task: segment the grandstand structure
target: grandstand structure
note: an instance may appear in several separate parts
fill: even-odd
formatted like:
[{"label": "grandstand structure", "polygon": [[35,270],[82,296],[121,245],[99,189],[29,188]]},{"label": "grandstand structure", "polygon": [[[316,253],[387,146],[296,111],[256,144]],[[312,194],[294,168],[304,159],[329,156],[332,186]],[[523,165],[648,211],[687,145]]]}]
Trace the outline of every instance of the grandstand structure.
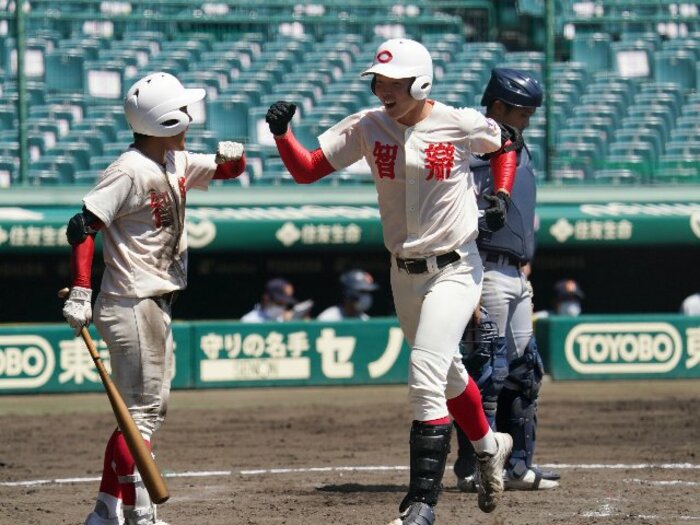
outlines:
[{"label": "grandstand structure", "polygon": [[[250,166],[241,184],[253,186],[287,184],[292,180],[278,157],[263,117],[269,104],[280,99],[292,100],[300,107],[292,127],[302,143],[313,148],[321,131],[350,113],[375,104],[367,80],[360,77],[378,43],[391,36],[407,36],[423,41],[433,54],[436,81],[431,97],[456,106],[477,106],[493,66],[523,68],[547,83],[545,96],[549,111],[538,111],[525,135],[543,184],[604,185],[700,184],[700,7],[697,1],[639,0],[545,1],[313,0],[309,3],[290,0],[61,0],[0,0],[0,187],[92,184],[99,174],[128,144],[132,137],[122,113],[122,94],[135,79],[155,69],[173,73],[187,85],[206,87],[209,96],[190,111],[195,119],[188,134],[188,150],[213,152],[219,139],[244,141]],[[371,180],[367,166],[361,163],[327,178],[327,185],[362,184]],[[556,53],[547,57],[541,44],[546,3],[555,7]],[[516,48],[510,35],[522,32],[530,27],[528,40]]]}]

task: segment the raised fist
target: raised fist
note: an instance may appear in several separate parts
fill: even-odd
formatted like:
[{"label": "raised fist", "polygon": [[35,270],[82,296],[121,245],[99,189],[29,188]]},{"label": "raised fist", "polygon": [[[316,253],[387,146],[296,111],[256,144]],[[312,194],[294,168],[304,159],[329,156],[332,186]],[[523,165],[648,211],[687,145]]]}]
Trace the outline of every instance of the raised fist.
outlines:
[{"label": "raised fist", "polygon": [[508,206],[509,196],[503,192],[499,192],[495,195],[487,195],[483,197],[491,205],[484,211],[484,217],[488,228],[492,231],[497,231],[505,225]]},{"label": "raised fist", "polygon": [[232,161],[236,161],[240,159],[244,152],[244,147],[241,143],[229,141],[218,142],[218,145],[215,160],[216,164],[221,164]]},{"label": "raised fist", "polygon": [[269,126],[270,131],[275,135],[284,135],[287,131],[289,122],[292,120],[296,110],[296,105],[292,103],[284,101],[277,101],[271,105],[267,112],[265,119]]}]

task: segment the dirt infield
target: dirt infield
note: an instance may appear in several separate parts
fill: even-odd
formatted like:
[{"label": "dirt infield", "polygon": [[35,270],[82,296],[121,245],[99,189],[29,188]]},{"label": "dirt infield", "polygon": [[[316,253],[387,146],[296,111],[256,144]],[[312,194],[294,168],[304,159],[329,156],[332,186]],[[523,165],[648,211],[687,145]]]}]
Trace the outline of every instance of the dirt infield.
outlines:
[{"label": "dirt infield", "polygon": [[[172,498],[160,508],[160,517],[173,525],[336,525],[384,525],[396,516],[397,506],[407,489],[408,435],[410,420],[405,387],[347,387],[339,388],[255,389],[174,393],[169,418],[155,440],[156,459],[166,474]],[[451,468],[445,473],[445,490],[438,505],[436,525],[643,524],[700,524],[700,381],[630,382],[547,382],[542,391],[537,461],[561,470],[562,487],[546,492],[506,492],[497,511],[489,516],[478,511],[475,495],[456,492]],[[115,422],[103,394],[29,397],[0,397],[0,525],[80,524],[92,506],[101,469],[103,447]]]}]

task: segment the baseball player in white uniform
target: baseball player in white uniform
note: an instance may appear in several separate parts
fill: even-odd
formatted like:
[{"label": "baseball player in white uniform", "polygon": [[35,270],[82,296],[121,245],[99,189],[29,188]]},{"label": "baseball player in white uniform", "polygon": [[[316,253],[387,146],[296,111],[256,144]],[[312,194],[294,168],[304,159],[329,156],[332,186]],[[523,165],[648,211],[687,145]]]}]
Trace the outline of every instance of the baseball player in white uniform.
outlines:
[{"label": "baseball player in white uniform", "polygon": [[499,493],[503,491],[502,470],[513,443],[509,435],[492,431],[484,414],[477,384],[470,380],[459,355],[459,341],[480,297],[483,267],[474,241],[478,235],[476,197],[468,165],[471,153],[488,153],[500,150],[504,143],[499,125],[472,108],[457,109],[427,98],[433,83],[432,59],[427,49],[417,41],[401,38],[388,40],[379,46],[372,64],[362,75],[372,75],[371,89],[382,106],[352,114],[319,136],[320,149],[307,151],[288,128],[296,105],[279,100],[269,108],[266,119],[285,165],[298,183],[311,183],[364,157],[370,166],[377,191],[385,245],[391,255],[391,288],[399,322],[410,346],[409,395],[414,415],[410,438],[410,490],[399,506],[400,517],[392,523],[407,525],[432,525],[449,446],[452,423],[450,417],[463,429],[479,455],[480,477],[479,507],[485,512],[494,511]]},{"label": "baseball player in white uniform", "polygon": [[[92,320],[91,271],[96,233],[101,230],[105,268],[94,310],[94,322],[110,353],[111,376],[149,447],[153,434],[165,419],[173,370],[173,344],[171,324],[171,306],[176,294],[187,286],[187,232],[185,226],[186,192],[191,189],[207,189],[212,179],[229,179],[241,174],[245,166],[243,145],[233,142],[220,142],[217,154],[193,154],[185,151],[185,135],[191,121],[186,107],[204,98],[205,89],[186,89],[173,75],[157,72],[142,78],[129,89],[124,101],[126,118],[134,133],[134,143],[101,174],[95,186],[83,199],[83,210],[68,221],[67,235],[72,248],[72,287],[62,313],[76,333]],[[155,509],[142,482],[122,434],[117,428],[107,443],[101,483],[95,507],[84,522],[88,525],[128,525],[165,524],[157,520]]]}]

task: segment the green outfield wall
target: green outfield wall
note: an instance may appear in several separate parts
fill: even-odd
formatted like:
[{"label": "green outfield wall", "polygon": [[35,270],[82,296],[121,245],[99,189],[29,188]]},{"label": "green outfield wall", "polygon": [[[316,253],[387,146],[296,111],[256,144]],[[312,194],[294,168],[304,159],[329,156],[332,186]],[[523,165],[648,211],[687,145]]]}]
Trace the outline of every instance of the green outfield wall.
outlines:
[{"label": "green outfield wall", "polygon": [[[327,323],[314,321],[256,324],[217,321],[175,322],[173,328],[176,360],[173,389],[206,388],[394,384],[406,384],[409,349],[395,318],[376,318],[366,322],[354,321]],[[661,316],[583,316],[577,319],[556,317],[542,319],[536,323],[539,345],[549,373],[554,380],[700,378],[700,317]],[[100,379],[83,341],[64,324],[0,326],[0,394],[25,394],[102,391]],[[93,327],[91,332],[102,360],[110,371],[108,350]]]}]

